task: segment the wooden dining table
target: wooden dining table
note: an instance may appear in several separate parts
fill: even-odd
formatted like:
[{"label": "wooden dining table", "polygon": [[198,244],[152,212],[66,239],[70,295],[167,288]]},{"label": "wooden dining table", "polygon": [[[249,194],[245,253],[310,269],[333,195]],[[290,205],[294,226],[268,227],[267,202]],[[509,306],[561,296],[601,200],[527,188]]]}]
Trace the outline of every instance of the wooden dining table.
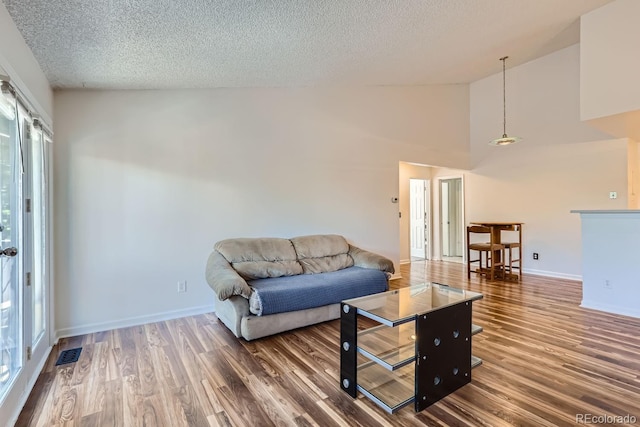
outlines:
[{"label": "wooden dining table", "polygon": [[[522,222],[496,221],[487,221],[483,222],[471,221],[470,225],[479,225],[491,228],[492,238],[493,242],[498,244],[502,243],[502,231],[520,231],[524,223]],[[499,275],[508,280],[518,280],[519,276],[511,272],[507,273],[503,270]],[[518,235],[518,239],[520,258],[522,260],[522,250],[521,231]],[[497,261],[501,261],[501,256],[500,252],[496,252]],[[520,269],[520,275],[522,270]]]}]

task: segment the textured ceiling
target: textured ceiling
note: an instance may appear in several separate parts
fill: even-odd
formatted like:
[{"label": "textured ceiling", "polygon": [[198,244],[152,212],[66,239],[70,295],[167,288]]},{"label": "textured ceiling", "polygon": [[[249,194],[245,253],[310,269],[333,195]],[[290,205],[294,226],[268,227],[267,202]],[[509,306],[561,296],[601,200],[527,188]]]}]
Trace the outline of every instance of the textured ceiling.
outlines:
[{"label": "textured ceiling", "polygon": [[442,84],[471,82],[501,70],[500,56],[509,55],[508,68],[577,42],[579,35],[579,16],[611,0],[2,0],[54,88],[172,88]]}]

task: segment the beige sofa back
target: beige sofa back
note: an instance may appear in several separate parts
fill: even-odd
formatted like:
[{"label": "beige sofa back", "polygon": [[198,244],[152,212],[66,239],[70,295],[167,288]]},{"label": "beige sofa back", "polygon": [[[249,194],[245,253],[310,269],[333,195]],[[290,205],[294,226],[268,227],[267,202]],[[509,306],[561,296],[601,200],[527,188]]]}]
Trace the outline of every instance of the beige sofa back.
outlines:
[{"label": "beige sofa back", "polygon": [[220,241],[216,243],[214,248],[220,253],[245,280],[296,275],[302,274],[303,269],[297,258],[296,252],[292,243],[289,239],[277,238],[234,238]]},{"label": "beige sofa back", "polygon": [[215,244],[215,248],[245,280],[268,278],[303,274],[312,274],[335,271],[350,267],[354,265],[353,259],[349,254],[350,247],[344,237],[337,235],[311,235],[296,237],[291,239],[277,238],[239,238],[223,240]]},{"label": "beige sofa back", "polygon": [[336,235],[312,235],[297,237],[290,239],[295,249],[299,261],[305,274],[311,274],[336,271],[353,266],[354,262],[352,258],[349,254],[349,245],[343,236]]}]

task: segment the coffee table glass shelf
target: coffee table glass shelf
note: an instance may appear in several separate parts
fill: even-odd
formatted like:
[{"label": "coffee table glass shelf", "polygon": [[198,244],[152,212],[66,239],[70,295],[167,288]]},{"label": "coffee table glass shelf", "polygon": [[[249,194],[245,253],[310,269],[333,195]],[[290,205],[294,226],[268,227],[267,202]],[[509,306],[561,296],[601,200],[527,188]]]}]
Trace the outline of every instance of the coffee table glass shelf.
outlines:
[{"label": "coffee table glass shelf", "polygon": [[[346,300],[341,303],[341,388],[355,398],[358,390],[388,412],[393,413],[414,402],[416,411],[420,411],[471,381],[471,369],[483,363],[480,359],[471,355],[471,336],[481,332],[482,328],[471,323],[471,302],[483,298],[482,294],[435,283],[426,283],[409,287],[363,297]],[[358,315],[377,321],[379,325],[358,331]]]}]

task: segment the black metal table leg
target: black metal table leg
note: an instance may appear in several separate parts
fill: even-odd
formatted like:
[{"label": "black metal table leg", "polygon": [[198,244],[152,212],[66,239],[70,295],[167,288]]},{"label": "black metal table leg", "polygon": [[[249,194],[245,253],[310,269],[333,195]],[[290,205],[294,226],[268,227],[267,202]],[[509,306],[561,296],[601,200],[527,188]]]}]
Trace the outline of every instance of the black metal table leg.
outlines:
[{"label": "black metal table leg", "polygon": [[471,321],[472,305],[469,300],[461,304],[457,304],[424,314],[418,315],[416,321],[416,333],[417,337],[416,348],[416,385],[415,410],[420,411],[448,395],[471,381]]},{"label": "black metal table leg", "polygon": [[340,326],[341,330],[340,349],[340,368],[341,388],[354,398],[357,397],[357,309],[341,302],[341,319]]}]

